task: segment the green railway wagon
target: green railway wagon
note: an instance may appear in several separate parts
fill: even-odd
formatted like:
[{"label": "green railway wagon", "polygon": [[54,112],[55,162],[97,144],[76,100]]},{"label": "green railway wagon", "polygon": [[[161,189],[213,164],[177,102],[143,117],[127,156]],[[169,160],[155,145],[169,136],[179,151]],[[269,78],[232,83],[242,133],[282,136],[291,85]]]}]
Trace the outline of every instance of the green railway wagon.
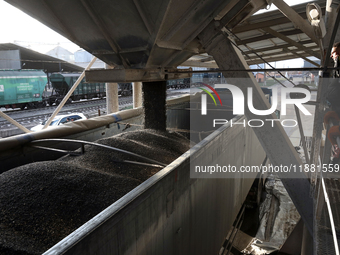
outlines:
[{"label": "green railway wagon", "polygon": [[11,108],[19,108],[24,109],[26,106],[32,108],[39,107],[44,105],[42,97],[47,81],[47,76],[43,71],[39,70],[0,70],[0,107]]},{"label": "green railway wagon", "polygon": [[[50,98],[50,105],[54,103],[58,104],[62,100],[69,90],[77,80],[80,76],[80,74],[62,74],[56,73],[49,76],[49,78],[53,88],[53,92]],[[82,99],[89,99],[98,97],[99,98],[106,96],[106,90],[105,83],[87,83],[84,77],[73,93],[70,98],[74,101]]]}]

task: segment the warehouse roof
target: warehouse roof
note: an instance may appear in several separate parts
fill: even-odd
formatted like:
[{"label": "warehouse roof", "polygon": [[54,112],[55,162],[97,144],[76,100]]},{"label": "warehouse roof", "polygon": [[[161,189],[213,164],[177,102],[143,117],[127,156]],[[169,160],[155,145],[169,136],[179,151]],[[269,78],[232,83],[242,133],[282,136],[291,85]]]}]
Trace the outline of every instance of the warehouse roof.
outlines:
[{"label": "warehouse roof", "polygon": [[57,72],[80,72],[84,70],[82,67],[72,64],[63,60],[46,55],[26,48],[20,46],[12,43],[5,43],[0,45],[0,51],[19,50],[20,54],[21,69],[39,69],[43,70],[48,73]]}]

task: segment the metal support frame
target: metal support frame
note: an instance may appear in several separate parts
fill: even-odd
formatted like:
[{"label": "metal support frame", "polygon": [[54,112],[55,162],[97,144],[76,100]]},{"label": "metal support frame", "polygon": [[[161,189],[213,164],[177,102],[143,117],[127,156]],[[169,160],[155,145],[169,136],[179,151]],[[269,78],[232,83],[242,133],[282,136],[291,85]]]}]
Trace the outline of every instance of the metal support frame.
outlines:
[{"label": "metal support frame", "polygon": [[296,115],[297,119],[302,143],[305,156],[306,162],[308,164],[310,164],[309,154],[307,148],[305,139],[304,139],[305,137],[303,128],[300,113],[298,108],[295,104],[294,106],[294,108]]},{"label": "metal support frame", "polygon": [[319,40],[318,39],[315,35],[314,30],[310,23],[301,17],[294,9],[289,6],[282,0],[273,0],[273,4],[297,27],[298,27],[308,36],[317,44],[319,44]]},{"label": "metal support frame", "polygon": [[[299,130],[301,138],[303,138],[304,139],[301,139],[305,156],[306,162],[306,163],[310,163],[309,159],[309,155],[304,137],[305,137],[300,114],[298,107],[295,105],[294,104],[294,108],[298,123]],[[267,63],[273,70],[277,72],[283,77],[287,80],[294,86],[296,86],[292,81],[288,80],[288,78],[279,71],[274,68],[273,66],[268,63]],[[284,87],[286,87],[283,83],[278,80],[270,75],[269,76],[271,77]],[[264,83],[266,83],[266,76],[264,72]],[[255,55],[262,59],[262,56],[259,56],[255,51]],[[234,44],[234,46],[240,50],[238,46]],[[245,45],[247,48],[251,50],[252,49]],[[246,53],[245,55],[248,57],[249,57]],[[238,38],[237,35],[236,38]],[[243,51],[242,53],[244,54]]]},{"label": "metal support frame", "polygon": [[81,0],[81,2],[84,7],[91,18],[101,32],[104,37],[109,44],[111,48],[119,57],[122,62],[123,66],[126,68],[128,68],[128,64],[126,60],[121,56],[120,51],[121,50],[118,44],[110,35],[107,29],[101,19],[99,18],[90,2],[89,2],[86,0]]},{"label": "metal support frame", "polygon": [[[288,43],[284,44],[272,46],[270,46],[263,48],[257,49],[253,49],[250,51],[245,51],[244,54],[250,54],[256,52],[263,52],[275,50],[282,49],[282,48],[287,49],[290,47],[293,47]],[[312,40],[303,40],[298,42],[302,45],[314,43],[313,42]],[[306,47],[312,49],[320,48],[317,46]],[[234,30],[233,33],[235,34]]]},{"label": "metal support frame", "polygon": [[214,68],[218,68],[218,65],[214,62],[209,63],[205,62],[197,61],[188,60],[182,63],[183,66],[197,67]]},{"label": "metal support frame", "polygon": [[[301,58],[317,67],[321,65],[309,59],[301,54],[297,53],[298,50],[289,50],[288,48],[284,48],[283,51],[287,53],[291,53],[299,58]],[[310,47],[314,49],[320,48],[318,47]],[[311,48],[310,50],[312,50]]]},{"label": "metal support frame", "polygon": [[[277,37],[277,36],[270,34],[265,34],[263,35],[259,35],[259,36],[246,39],[238,40],[236,42],[237,45],[241,45],[248,44],[256,42],[263,40],[272,39]],[[304,33],[299,29],[293,29],[295,30],[282,31],[281,33],[282,35],[287,37],[289,36],[301,34]],[[265,28],[261,28],[261,30],[264,30],[268,28],[269,27],[263,27]]]},{"label": "metal support frame", "polygon": [[33,131],[28,130],[27,128],[23,126],[19,123],[1,111],[0,112],[0,116],[5,119],[9,122],[17,127],[21,130],[25,132],[25,133],[29,133]]},{"label": "metal support frame", "polygon": [[[325,100],[327,88],[324,83],[325,79],[320,79],[321,81],[318,88],[317,96],[317,100],[320,104],[316,106],[315,112],[313,132],[313,136],[311,158],[312,159],[311,163],[317,165],[320,151],[321,139],[321,133],[323,128],[322,124],[323,120],[323,117],[325,113],[325,107],[326,105]],[[329,77],[329,73],[327,72],[327,68],[330,57],[331,49],[334,42],[339,25],[340,21],[340,17],[339,12],[332,28],[332,34],[328,42],[323,44],[327,46],[323,65],[324,69],[323,77]],[[317,179],[317,175],[315,174],[311,177],[311,181],[315,187]],[[330,29],[326,32],[328,33],[331,31]],[[333,15],[337,13],[332,13]]]},{"label": "metal support frame", "polygon": [[261,29],[272,35],[296,47],[301,50],[306,52],[315,57],[321,59],[321,57],[319,53],[309,49],[306,47],[300,44],[286,36],[281,33],[274,30],[268,27],[267,28],[263,28]]},{"label": "metal support frame", "polygon": [[[253,128],[256,135],[273,165],[293,165],[300,166],[302,162],[282,126],[279,124],[272,127]],[[226,35],[220,32],[217,34],[213,24],[210,25],[198,37],[202,45],[209,55],[213,56],[220,69],[225,70],[230,69],[231,66],[236,69],[247,69],[247,65],[242,55],[231,43]],[[304,173],[296,173],[292,174],[280,173],[279,174],[286,189],[311,234],[313,233],[313,200],[309,195],[310,183],[307,177]],[[228,72],[222,72],[226,78],[233,77],[244,78],[237,85],[242,91],[246,91],[248,86],[253,88],[253,100],[260,109],[268,109],[269,105],[255,80],[253,76],[246,72],[242,73],[236,75]],[[248,119],[260,119],[265,120],[269,116],[259,116],[252,114],[247,108],[245,114]],[[246,77],[250,81],[247,83],[243,82]],[[277,118],[273,113],[270,117],[274,119]]]},{"label": "metal support frame", "polygon": [[151,35],[154,30],[154,25],[149,16],[149,14],[145,9],[140,0],[133,0],[134,3],[142,20],[150,35]]},{"label": "metal support frame", "polygon": [[[192,74],[184,73],[180,73],[175,71],[178,69],[165,69],[160,69],[104,69],[90,70],[85,72],[86,80],[89,82],[145,82],[160,81],[164,81],[169,79],[173,79],[190,78]],[[190,71],[191,68],[183,70]]]},{"label": "metal support frame", "polygon": [[[325,47],[325,57],[323,63],[324,70],[323,77],[328,77],[330,73],[324,73],[328,70],[329,72],[328,63],[330,58],[330,54],[332,46],[336,37],[337,32],[339,25],[340,19],[338,11],[332,7],[333,0],[327,0],[326,13],[325,19],[327,24],[326,26],[327,32],[323,40],[323,44]],[[320,152],[321,138],[323,117],[325,113],[325,101],[326,87],[322,79],[318,88],[317,100],[321,104],[316,105],[314,122],[312,148],[311,156],[313,160],[311,163],[318,162]],[[311,181],[314,186],[314,199],[315,205],[314,218],[318,219],[321,209],[325,204],[325,198],[327,201],[327,195],[323,193],[325,190],[323,178],[322,173],[319,175],[316,173],[311,176]],[[325,146],[323,152],[321,164],[330,162],[330,154],[331,146],[330,141],[326,138]],[[315,220],[314,225],[317,232],[317,220]],[[316,243],[315,250],[317,250],[318,243]],[[328,208],[330,203],[327,203]],[[333,228],[332,230],[334,235]],[[323,198],[322,193],[324,196]],[[328,127],[327,130],[328,133]]]}]

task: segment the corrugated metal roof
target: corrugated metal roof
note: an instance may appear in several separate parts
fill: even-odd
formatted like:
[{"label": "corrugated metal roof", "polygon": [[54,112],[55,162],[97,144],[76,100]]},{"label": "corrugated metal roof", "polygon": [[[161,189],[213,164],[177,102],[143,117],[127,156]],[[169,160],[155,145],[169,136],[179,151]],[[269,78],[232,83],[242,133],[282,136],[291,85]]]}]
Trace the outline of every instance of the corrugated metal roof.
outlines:
[{"label": "corrugated metal roof", "polygon": [[41,77],[45,78],[47,77],[45,73],[43,71],[37,70],[0,70],[0,76],[1,78],[6,77],[12,78],[29,77]]}]

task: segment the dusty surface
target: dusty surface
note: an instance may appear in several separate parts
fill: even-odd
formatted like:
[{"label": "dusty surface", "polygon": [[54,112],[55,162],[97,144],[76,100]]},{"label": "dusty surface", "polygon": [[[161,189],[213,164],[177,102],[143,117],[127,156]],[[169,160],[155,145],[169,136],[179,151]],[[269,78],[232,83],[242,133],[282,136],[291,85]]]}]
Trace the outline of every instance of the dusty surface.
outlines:
[{"label": "dusty surface", "polygon": [[[30,164],[13,169],[0,175],[0,254],[41,254],[104,209],[145,180],[161,169],[161,168],[123,163],[117,163],[114,159],[124,159],[143,162],[143,160],[118,152],[91,146],[86,148],[86,154],[77,157],[69,156],[56,161],[49,161]],[[133,152],[153,159],[166,164],[170,163],[189,149],[189,141],[180,135],[151,130],[143,130],[124,133],[117,136],[99,140],[98,143],[112,146]]]}]

